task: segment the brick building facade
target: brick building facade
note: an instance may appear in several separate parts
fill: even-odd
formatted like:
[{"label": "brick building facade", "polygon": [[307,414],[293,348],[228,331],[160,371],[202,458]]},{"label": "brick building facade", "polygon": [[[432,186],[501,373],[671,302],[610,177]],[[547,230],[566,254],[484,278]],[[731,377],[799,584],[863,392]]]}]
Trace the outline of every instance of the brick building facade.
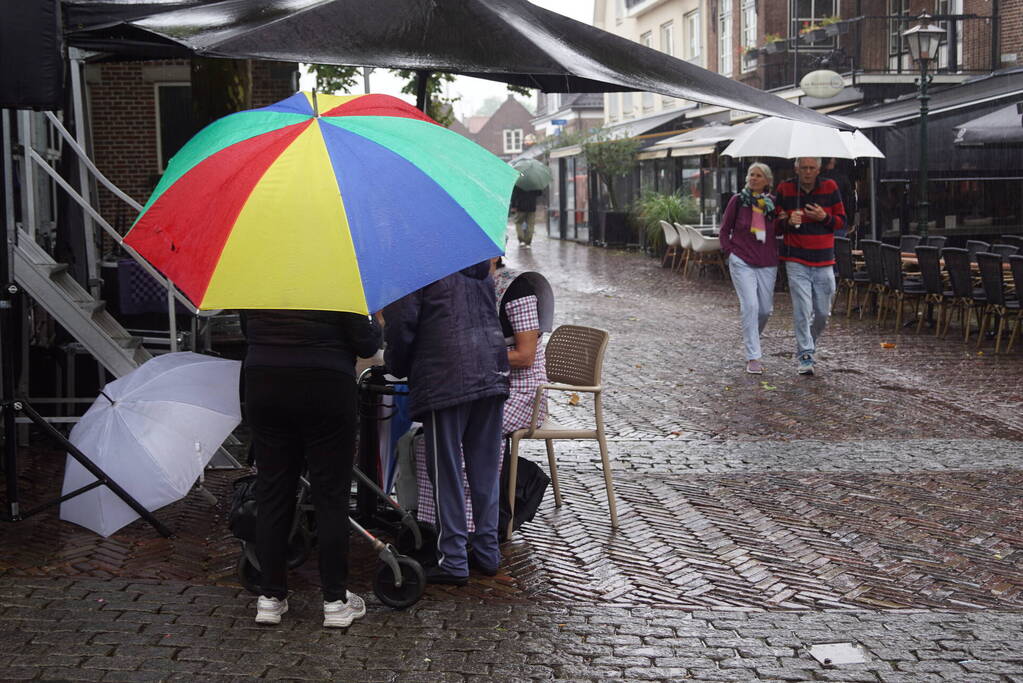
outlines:
[{"label": "brick building facade", "polygon": [[[187,122],[182,120],[190,108],[190,65],[188,60],[103,62],[86,68],[87,97],[91,128],[91,155],[100,171],[122,190],[142,204],[146,201],[164,169],[167,160],[190,133]],[[297,65],[253,60],[250,64],[252,78],[251,107],[266,106],[295,93]],[[134,220],[136,211],[101,186],[99,194],[99,212],[123,234]],[[164,139],[172,131],[177,145]]]}]

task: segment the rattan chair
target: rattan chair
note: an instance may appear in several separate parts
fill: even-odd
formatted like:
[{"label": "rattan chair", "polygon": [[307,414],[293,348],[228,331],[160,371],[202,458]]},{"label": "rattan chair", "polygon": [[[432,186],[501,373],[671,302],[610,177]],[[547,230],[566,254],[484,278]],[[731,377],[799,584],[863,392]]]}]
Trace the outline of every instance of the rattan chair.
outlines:
[{"label": "rattan chair", "polygon": [[[1023,255],[1013,255],[1009,257],[1010,267],[1017,300],[1023,300]],[[1011,333],[1006,349],[1007,353],[1011,352],[1013,346],[1023,327],[1023,311],[1017,309],[1016,321]]]},{"label": "rattan chair", "polygon": [[920,242],[922,238],[918,235],[912,235],[909,234],[900,236],[899,251],[903,253],[911,254],[915,252],[915,248]]},{"label": "rattan chair", "polygon": [[[506,538],[512,538],[519,443],[523,440],[545,440],[556,507],[562,505],[553,442],[560,439],[592,439],[597,441],[601,459],[612,527],[617,528],[618,522],[611,470],[604,430],[601,379],[603,359],[609,336],[606,331],[583,326],[563,325],[554,330],[545,348],[547,375],[550,383],[538,387],[534,403],[530,426],[510,434],[510,462],[508,482],[510,516]],[[594,428],[565,428],[548,418],[542,425],[537,425],[539,412],[545,390],[580,393],[592,393],[594,397]]]},{"label": "rattan chair", "polygon": [[976,254],[980,252],[990,252],[990,243],[978,240],[968,240],[966,243],[966,248],[969,255],[969,259],[971,263],[977,263]]},{"label": "rattan chair", "polygon": [[833,301],[837,304],[840,294],[843,289],[847,290],[846,313],[847,317],[851,316],[856,289],[859,284],[865,286],[869,283],[869,279],[865,271],[857,271],[854,266],[851,241],[847,238],[835,237],[834,242],[835,256],[838,273],[836,296]]},{"label": "rattan chair", "polygon": [[[912,302],[914,306],[914,317],[918,315],[919,304],[926,294],[923,286],[918,280],[909,280],[904,277],[902,269],[901,251],[896,245],[881,245],[883,268],[888,290],[884,301],[886,306],[890,303],[895,308],[896,314],[895,329],[896,333],[901,332],[903,310],[905,302]],[[883,326],[886,315],[882,305],[881,325]]]},{"label": "rattan chair", "polygon": [[[945,303],[953,298],[954,294],[951,290],[945,290],[942,280],[939,248],[932,246],[920,245],[916,250],[921,279],[925,292],[924,302],[937,307],[935,330],[935,336],[939,333],[944,314]],[[917,328],[917,334],[921,331],[925,316],[920,316]]]},{"label": "rattan chair", "polygon": [[999,243],[1015,245],[1023,252],[1023,235],[1013,234],[1011,235],[1003,235],[999,237]]},{"label": "rattan chair", "polygon": [[944,248],[941,252],[945,267],[953,294],[943,328],[941,336],[947,335],[949,325],[955,311],[959,311],[964,333],[964,342],[968,342],[971,331],[971,314],[976,308],[979,325],[981,311],[986,301],[983,290],[978,290],[973,287],[969,252],[964,248]]},{"label": "rattan chair", "polygon": [[875,294],[875,307],[877,314],[876,319],[880,322],[882,302],[887,291],[887,286],[885,281],[881,253],[881,243],[876,240],[861,240],[860,244],[868,277],[868,284],[862,301],[860,305],[860,318],[862,318],[871,294]]},{"label": "rattan chair", "polygon": [[994,318],[998,319],[997,331],[995,341],[995,353],[999,353],[1003,331],[1010,316],[1014,313],[1017,317],[1017,323],[1020,310],[1020,299],[1011,299],[1006,296],[1002,263],[1003,259],[1000,254],[979,251],[976,255],[980,272],[982,285],[986,296],[987,302],[984,307],[979,330],[977,346],[979,347],[983,341],[989,319],[994,327]]},{"label": "rattan chair", "polygon": [[666,250],[661,265],[663,269],[666,260],[671,259],[671,268],[674,270],[676,262],[681,256],[680,246],[678,233],[672,224],[661,219],[659,222],[663,232],[666,246]]},{"label": "rattan chair", "polygon": [[990,253],[996,253],[1006,259],[1010,256],[1015,255],[1019,253],[1019,247],[1011,244],[992,244],[989,250]]}]

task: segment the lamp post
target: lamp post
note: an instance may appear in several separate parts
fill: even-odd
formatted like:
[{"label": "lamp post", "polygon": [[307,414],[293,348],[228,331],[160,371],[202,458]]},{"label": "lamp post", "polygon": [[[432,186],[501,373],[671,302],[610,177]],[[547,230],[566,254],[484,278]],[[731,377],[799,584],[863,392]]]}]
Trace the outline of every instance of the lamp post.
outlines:
[{"label": "lamp post", "polygon": [[932,77],[928,72],[929,63],[936,58],[940,42],[947,32],[944,28],[929,23],[930,15],[922,14],[919,18],[920,24],[900,34],[908,45],[912,59],[918,63],[920,71],[919,88],[920,111],[919,134],[920,157],[919,162],[919,192],[917,225],[920,236],[926,238],[928,230],[928,142],[927,133],[929,96],[927,90]]}]

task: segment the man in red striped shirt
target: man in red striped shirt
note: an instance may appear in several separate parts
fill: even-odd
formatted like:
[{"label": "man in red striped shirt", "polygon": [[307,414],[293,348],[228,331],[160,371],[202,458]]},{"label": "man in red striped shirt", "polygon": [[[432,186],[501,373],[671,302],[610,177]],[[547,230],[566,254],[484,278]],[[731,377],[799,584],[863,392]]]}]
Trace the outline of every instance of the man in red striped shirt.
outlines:
[{"label": "man in red striped shirt", "polygon": [[833,180],[819,178],[821,159],[813,157],[799,157],[795,163],[796,179],[783,182],[777,186],[778,204],[787,214],[786,220],[778,222],[784,236],[780,259],[784,261],[792,300],[799,374],[813,375],[817,341],[826,325],[835,291],[834,266],[834,232],[845,227],[845,211],[837,184]]}]

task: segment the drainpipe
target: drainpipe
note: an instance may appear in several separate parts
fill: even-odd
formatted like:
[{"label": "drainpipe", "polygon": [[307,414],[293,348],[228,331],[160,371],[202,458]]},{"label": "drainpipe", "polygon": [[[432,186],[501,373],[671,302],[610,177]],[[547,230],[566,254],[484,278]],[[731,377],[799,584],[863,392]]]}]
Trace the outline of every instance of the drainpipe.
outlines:
[{"label": "drainpipe", "polygon": [[999,0],[992,0],[991,33],[991,70],[996,71],[999,67],[999,52],[1000,48],[999,43],[999,10],[1000,4]]}]

